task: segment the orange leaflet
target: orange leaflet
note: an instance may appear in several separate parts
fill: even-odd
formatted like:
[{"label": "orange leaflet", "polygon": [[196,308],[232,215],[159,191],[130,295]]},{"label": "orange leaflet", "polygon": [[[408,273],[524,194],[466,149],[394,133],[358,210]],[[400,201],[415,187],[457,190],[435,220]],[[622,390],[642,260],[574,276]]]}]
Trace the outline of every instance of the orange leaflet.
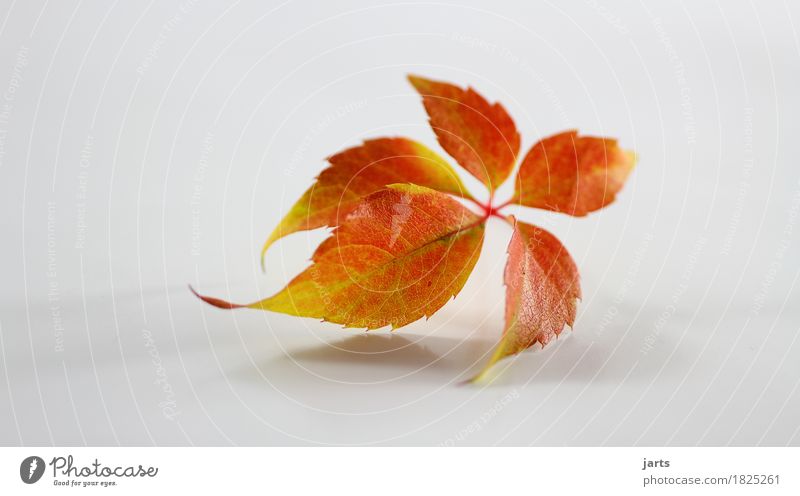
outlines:
[{"label": "orange leaflet", "polygon": [[[567,251],[551,233],[502,214],[503,208],[510,203],[582,216],[612,202],[632,170],[636,159],[635,153],[621,149],[613,138],[581,137],[573,130],[547,138],[534,145],[521,163],[512,199],[496,206],[493,191],[511,174],[521,141],[512,120],[500,104],[490,104],[474,90],[412,76],[410,82],[423,96],[423,101],[440,144],[459,164],[489,187],[491,199],[485,204],[479,203],[464,188],[455,171],[434,152],[404,137],[376,139],[334,155],[315,183],[292,208],[266,242],[262,255],[274,241],[293,232],[325,226],[338,226],[313,254],[313,264],[275,295],[246,306],[211,297],[196,295],[211,305],[226,309],[247,307],[321,319],[351,327],[373,329],[388,326],[397,328],[434,313],[462,289],[476,262],[482,246],[486,220],[495,216],[514,226],[505,273],[506,295],[506,325],[500,342],[489,362],[473,380],[483,378],[493,364],[539,343],[544,346],[567,325],[573,326],[580,289],[577,267]],[[449,195],[470,199],[483,212],[478,216]]]},{"label": "orange leaflet", "polygon": [[470,197],[453,168],[435,153],[423,145],[405,138],[383,138],[365,141],[362,145],[345,150],[329,158],[330,166],[319,175],[316,181],[295,204],[269,236],[262,249],[262,267],[267,249],[278,239],[298,231],[338,225],[352,210],[362,198],[383,188],[388,184],[406,182],[465,197]]},{"label": "orange leaflet", "polygon": [[533,146],[523,160],[517,175],[513,202],[526,206],[555,211],[577,216],[583,216],[612,202],[633,168],[636,158],[634,153],[620,148],[614,139],[595,137],[578,136],[577,131],[567,131],[542,140]]},{"label": "orange leaflet", "polygon": [[447,195],[427,188],[407,184],[391,186],[365,198],[318,248],[312,258],[313,264],[288,284],[286,288],[269,298],[247,305],[236,305],[214,298],[200,296],[203,300],[217,307],[228,309],[244,306],[300,316],[317,318],[351,327],[372,329],[388,326],[396,329],[425,316],[430,316],[461,290],[478,259],[483,241],[485,219],[475,214]]},{"label": "orange leaflet", "polygon": [[520,138],[513,121],[502,106],[498,103],[491,104],[471,88],[463,89],[450,84],[430,80],[415,76],[409,76],[409,80],[422,96],[425,108],[430,118],[430,123],[442,147],[463,167],[493,191],[507,179],[515,164],[520,144]]},{"label": "orange leaflet", "polygon": [[474,380],[480,379],[497,361],[525,350],[537,342],[544,346],[553,338],[560,334],[565,325],[572,326],[576,315],[576,300],[581,297],[578,270],[570,255],[558,239],[546,230],[519,221],[511,217],[514,228],[508,251],[508,257],[504,275],[506,294],[505,328],[501,341],[490,360]]}]

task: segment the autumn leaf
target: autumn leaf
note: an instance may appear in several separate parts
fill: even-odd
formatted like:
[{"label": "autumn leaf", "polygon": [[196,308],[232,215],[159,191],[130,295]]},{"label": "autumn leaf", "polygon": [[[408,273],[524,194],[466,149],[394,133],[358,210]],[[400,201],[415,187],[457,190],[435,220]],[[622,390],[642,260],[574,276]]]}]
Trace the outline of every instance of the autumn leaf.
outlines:
[{"label": "autumn leaf", "polygon": [[506,291],[505,329],[500,342],[489,361],[473,380],[480,380],[495,363],[504,358],[519,353],[538,342],[543,346],[561,333],[565,325],[573,326],[576,314],[576,300],[581,297],[578,270],[570,255],[558,239],[546,230],[518,221],[512,217],[513,232],[508,249],[508,257],[504,275]]},{"label": "autumn leaf", "polygon": [[[507,221],[513,228],[504,276],[506,291],[505,329],[488,363],[471,381],[483,379],[493,365],[538,343],[543,346],[575,322],[577,302],[581,295],[577,266],[562,244],[550,232],[503,214],[504,207],[513,203],[582,217],[613,202],[634,167],[637,155],[620,147],[615,139],[577,135],[577,131],[566,131],[535,143],[520,164],[512,199],[495,205],[494,193],[514,168],[521,140],[513,121],[499,103],[491,104],[474,90],[409,75],[410,81],[421,95],[433,129],[442,148],[489,189],[489,200],[482,204],[467,192],[454,169],[434,152],[407,138],[383,138],[371,140],[330,157],[328,166],[272,232],[262,250],[262,258],[271,244],[290,233],[326,226],[336,226],[331,235],[314,252],[311,265],[274,296],[244,306],[220,299],[194,294],[215,307],[230,309],[247,307],[318,319],[357,328],[400,327],[433,314],[462,289],[481,252],[486,221],[493,217]],[[464,206],[459,199],[469,200],[477,206],[478,214]]]},{"label": "autumn leaf", "polygon": [[520,138],[513,121],[502,106],[498,103],[491,104],[471,88],[463,89],[447,83],[433,81],[416,76],[409,76],[410,82],[423,97],[423,102],[430,119],[430,123],[442,147],[462,166],[492,191],[501,185],[509,176],[515,164],[520,144]]},{"label": "autumn leaf", "polygon": [[512,202],[527,206],[579,216],[583,216],[612,203],[634,166],[636,160],[635,153],[621,149],[613,139],[596,137],[578,136],[577,131],[567,131],[542,140],[534,145],[522,161],[515,183],[515,192]]},{"label": "autumn leaf", "polygon": [[411,183],[460,196],[469,197],[468,192],[451,166],[435,153],[423,145],[405,138],[382,138],[366,141],[362,145],[345,150],[328,158],[330,166],[319,175],[315,184],[310,187],[294,205],[270,235],[262,248],[261,257],[263,266],[266,253],[270,246],[279,239],[295,232],[336,225],[349,214],[362,198],[393,183]]},{"label": "autumn leaf", "polygon": [[244,306],[304,317],[311,317],[352,327],[372,329],[388,326],[398,328],[434,313],[461,290],[477,260],[482,247],[485,219],[475,214],[446,194],[416,185],[398,185],[390,186],[363,199],[314,253],[311,266],[295,278],[282,290],[269,298],[247,305],[236,305],[214,298],[200,296],[204,301],[221,308],[236,308]]}]

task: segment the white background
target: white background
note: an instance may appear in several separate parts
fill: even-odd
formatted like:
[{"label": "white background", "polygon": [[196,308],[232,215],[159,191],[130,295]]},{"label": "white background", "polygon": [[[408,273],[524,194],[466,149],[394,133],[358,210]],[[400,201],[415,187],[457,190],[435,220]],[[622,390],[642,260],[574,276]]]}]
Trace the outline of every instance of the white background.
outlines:
[{"label": "white background", "polygon": [[[0,488],[8,494],[47,494],[98,490],[115,494],[169,494],[185,492],[251,494],[264,487],[281,494],[374,494],[378,487],[381,494],[404,495],[423,491],[427,493],[453,492],[470,495],[514,493],[532,483],[518,477],[496,477],[500,473],[530,474],[532,467],[547,467],[536,471],[536,491],[610,493],[622,495],[635,494],[772,495],[796,495],[800,484],[793,475],[798,461],[797,448],[584,448],[562,449],[532,448],[501,448],[493,450],[490,457],[482,448],[464,448],[449,450],[445,458],[436,450],[420,448],[380,449],[380,456],[354,460],[363,454],[358,448],[309,449],[305,448],[140,448],[91,447],[87,448],[7,448],[0,450]],[[132,478],[110,477],[66,477],[61,468],[53,475],[52,461],[57,457],[66,459],[71,454],[76,471],[86,466],[91,472],[95,459],[102,468],[158,468],[155,477]],[[20,479],[20,463],[33,453],[44,460],[46,469],[38,482],[26,486]],[[732,476],[757,474],[771,476],[772,484],[739,485]],[[115,487],[82,489],[81,483],[86,481],[115,482]],[[699,477],[701,485],[671,484],[663,481]],[[669,467],[643,468],[643,459],[669,462]],[[405,466],[408,476],[396,477],[397,466]],[[54,482],[78,483],[68,488]],[[66,461],[56,460],[55,465],[65,467]]]},{"label": "white background", "polygon": [[[797,157],[800,66],[799,5],[788,2],[482,2],[168,2],[3,2],[0,17],[0,196],[2,225],[0,297],[0,445],[186,445],[384,444],[399,445],[800,445],[799,258],[800,173]],[[271,294],[305,267],[324,230],[290,236],[273,247],[262,275],[257,255],[267,234],[325,165],[324,157],[371,137],[405,135],[439,150],[418,97],[404,78],[408,72],[471,86],[507,107],[523,137],[523,153],[539,138],[566,129],[616,137],[641,160],[618,200],[608,208],[581,219],[521,208],[513,212],[558,234],[581,269],[584,298],[573,330],[545,349],[527,352],[498,366],[492,386],[458,386],[481,367],[503,327],[503,262],[510,229],[492,222],[481,260],[461,294],[432,318],[396,331],[359,332],[304,319],[247,310],[227,313],[204,305],[187,292],[187,282],[205,293],[246,303]],[[461,175],[482,196],[475,180]]]}]

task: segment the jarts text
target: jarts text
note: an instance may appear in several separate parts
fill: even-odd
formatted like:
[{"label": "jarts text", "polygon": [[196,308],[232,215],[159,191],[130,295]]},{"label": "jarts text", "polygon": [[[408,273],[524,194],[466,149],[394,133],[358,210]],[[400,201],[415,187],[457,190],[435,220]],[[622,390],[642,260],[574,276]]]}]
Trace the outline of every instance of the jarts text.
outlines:
[{"label": "jarts text", "polygon": [[670,466],[670,462],[667,460],[649,460],[645,458],[643,460],[643,465],[642,470],[645,470],[649,468],[667,468]]}]

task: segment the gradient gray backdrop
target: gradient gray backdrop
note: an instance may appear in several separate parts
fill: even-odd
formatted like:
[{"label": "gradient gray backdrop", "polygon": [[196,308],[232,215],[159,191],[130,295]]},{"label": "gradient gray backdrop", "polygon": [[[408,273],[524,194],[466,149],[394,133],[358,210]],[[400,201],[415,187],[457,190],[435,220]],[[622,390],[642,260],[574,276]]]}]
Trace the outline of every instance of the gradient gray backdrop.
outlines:
[{"label": "gradient gray backdrop", "polygon": [[[378,444],[403,445],[799,445],[800,307],[798,122],[800,77],[799,4],[787,1],[677,2],[636,1],[536,2],[406,2],[16,1],[0,1],[0,233],[0,445]],[[186,289],[187,282],[210,294],[247,302],[270,294],[303,268],[324,230],[283,239],[268,254],[266,275],[259,270],[258,253],[265,236],[324,166],[324,157],[369,137],[407,135],[439,150],[417,95],[404,78],[410,72],[473,87],[507,107],[523,136],[523,153],[539,138],[568,128],[614,137],[640,154],[640,163],[615,204],[584,219],[518,208],[514,214],[556,232],[580,266],[584,294],[574,332],[565,332],[555,344],[502,363],[492,387],[457,386],[484,362],[503,327],[503,270],[509,227],[492,222],[480,262],[462,294],[428,321],[398,331],[365,333],[286,316],[252,311],[225,312],[200,304]]]}]

